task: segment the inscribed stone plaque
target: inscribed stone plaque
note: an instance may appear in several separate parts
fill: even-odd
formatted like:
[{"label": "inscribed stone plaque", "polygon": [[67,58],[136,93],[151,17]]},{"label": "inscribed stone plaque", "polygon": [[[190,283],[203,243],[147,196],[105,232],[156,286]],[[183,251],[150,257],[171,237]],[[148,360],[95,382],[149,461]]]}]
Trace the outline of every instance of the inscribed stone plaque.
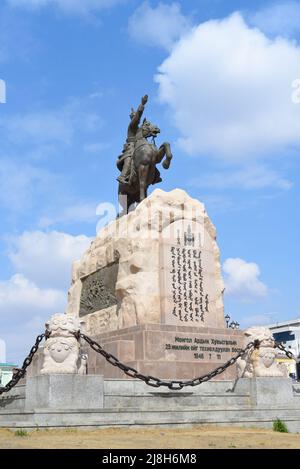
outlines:
[{"label": "inscribed stone plaque", "polygon": [[204,226],[197,223],[187,224],[180,231],[178,228],[178,236],[174,236],[165,241],[161,245],[161,266],[162,312],[164,316],[164,322],[168,324],[172,324],[202,327],[209,325],[214,326],[214,317],[216,310],[216,299],[217,295],[216,286],[216,267],[215,254],[211,239]]},{"label": "inscribed stone plaque", "polygon": [[110,307],[117,304],[117,300],[115,294],[115,288],[118,272],[119,262],[115,262],[93,273],[82,279],[82,286],[79,316],[84,316]]}]

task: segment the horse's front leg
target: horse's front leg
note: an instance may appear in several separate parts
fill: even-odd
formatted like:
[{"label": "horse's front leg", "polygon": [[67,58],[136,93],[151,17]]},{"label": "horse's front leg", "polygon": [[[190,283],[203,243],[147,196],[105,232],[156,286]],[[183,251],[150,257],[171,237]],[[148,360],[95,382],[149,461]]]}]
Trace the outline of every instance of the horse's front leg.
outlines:
[{"label": "horse's front leg", "polygon": [[166,156],[166,158],[162,164],[164,168],[164,169],[168,169],[170,165],[171,161],[173,157],[170,144],[168,142],[164,142],[160,147],[158,151],[159,157],[159,162],[162,161],[163,157]]},{"label": "horse's front leg", "polygon": [[139,175],[140,195],[140,202],[146,198],[147,196],[147,183],[149,167],[146,165],[140,165],[138,171],[139,171]]}]

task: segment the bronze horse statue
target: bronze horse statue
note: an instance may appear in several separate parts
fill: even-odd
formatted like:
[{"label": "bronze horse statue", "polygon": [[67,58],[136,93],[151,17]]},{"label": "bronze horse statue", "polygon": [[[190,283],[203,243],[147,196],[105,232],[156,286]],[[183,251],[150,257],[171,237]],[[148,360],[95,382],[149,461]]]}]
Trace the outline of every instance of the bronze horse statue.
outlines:
[{"label": "bronze horse statue", "polygon": [[[142,124],[136,131],[133,154],[131,160],[131,165],[130,178],[128,182],[119,182],[119,187],[118,191],[120,204],[123,210],[122,214],[128,213],[130,207],[134,204],[143,201],[147,196],[147,192],[149,185],[155,184],[162,181],[160,174],[156,166],[159,163],[166,157],[162,164],[164,169],[168,169],[172,158],[172,154],[170,144],[165,142],[158,148],[155,143],[155,138],[160,133],[160,129],[145,118]],[[152,137],[152,143],[147,140],[150,137]]]}]

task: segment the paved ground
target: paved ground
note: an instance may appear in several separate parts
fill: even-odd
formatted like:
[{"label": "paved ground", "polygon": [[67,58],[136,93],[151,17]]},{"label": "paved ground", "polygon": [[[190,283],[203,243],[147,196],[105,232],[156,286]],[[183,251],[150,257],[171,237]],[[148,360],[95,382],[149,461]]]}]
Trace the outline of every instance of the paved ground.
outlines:
[{"label": "paved ground", "polygon": [[94,430],[80,430],[76,429],[60,430],[38,430],[30,431],[22,437],[22,432],[12,430],[0,429],[0,448],[86,448],[103,448],[110,449],[119,448],[123,449],[128,448],[136,448],[153,449],[157,448],[168,449],[185,449],[192,448],[196,449],[207,448],[300,448],[300,434],[287,434],[259,429],[248,429],[233,427],[194,426],[193,428],[151,428],[147,427],[137,428],[113,428]]}]

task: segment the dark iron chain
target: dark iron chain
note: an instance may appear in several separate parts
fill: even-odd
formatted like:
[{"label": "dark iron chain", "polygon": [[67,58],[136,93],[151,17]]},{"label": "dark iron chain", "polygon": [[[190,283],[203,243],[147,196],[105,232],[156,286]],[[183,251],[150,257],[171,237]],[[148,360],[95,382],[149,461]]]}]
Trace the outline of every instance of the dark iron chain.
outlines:
[{"label": "dark iron chain", "polygon": [[[248,344],[245,349],[241,350],[238,354],[214,370],[197,378],[190,380],[183,381],[177,380],[165,381],[150,375],[145,375],[139,372],[135,369],[122,363],[118,358],[104,350],[101,345],[83,333],[78,332],[74,334],[77,339],[82,338],[89,344],[92,349],[103,356],[111,365],[116,366],[131,378],[139,379],[143,381],[148,385],[157,388],[162,386],[167,387],[172,390],[179,390],[187,386],[195,386],[207,381],[224,372],[229,367],[233,365],[243,355],[252,348],[258,348],[260,342],[257,340]],[[31,363],[35,354],[38,349],[40,344],[44,338],[49,338],[50,334],[47,330],[46,332],[38,336],[34,345],[25,359],[21,368],[18,369],[14,372],[12,380],[3,387],[0,387],[0,395],[11,390],[25,375],[26,370]],[[284,351],[289,358],[293,358],[293,354],[285,349],[282,344],[275,344],[278,348]]]},{"label": "dark iron chain", "polygon": [[167,387],[172,390],[179,390],[187,386],[195,386],[207,381],[224,372],[227,368],[231,366],[242,356],[252,348],[259,348],[259,341],[250,342],[245,349],[241,350],[240,352],[225,363],[214,370],[206,374],[194,379],[185,381],[175,380],[165,381],[158,378],[140,373],[135,369],[120,362],[118,358],[104,350],[100,344],[84,334],[80,333],[80,337],[88,343],[93,350],[100,354],[112,365],[117,367],[124,372],[124,373],[132,378],[143,380],[147,385],[158,388],[162,386]]},{"label": "dark iron chain", "polygon": [[16,370],[13,375],[12,379],[3,387],[0,387],[0,395],[11,390],[20,380],[20,379],[24,377],[26,370],[31,363],[35,354],[37,351],[41,342],[44,338],[48,338],[50,334],[47,330],[46,332],[38,336],[37,336],[35,344],[33,346],[30,351],[28,355],[25,359],[21,368],[15,369]]},{"label": "dark iron chain", "polygon": [[296,359],[293,353],[285,349],[285,348],[282,343],[276,342],[275,343],[275,347],[276,347],[285,352],[286,356],[291,359]]}]

